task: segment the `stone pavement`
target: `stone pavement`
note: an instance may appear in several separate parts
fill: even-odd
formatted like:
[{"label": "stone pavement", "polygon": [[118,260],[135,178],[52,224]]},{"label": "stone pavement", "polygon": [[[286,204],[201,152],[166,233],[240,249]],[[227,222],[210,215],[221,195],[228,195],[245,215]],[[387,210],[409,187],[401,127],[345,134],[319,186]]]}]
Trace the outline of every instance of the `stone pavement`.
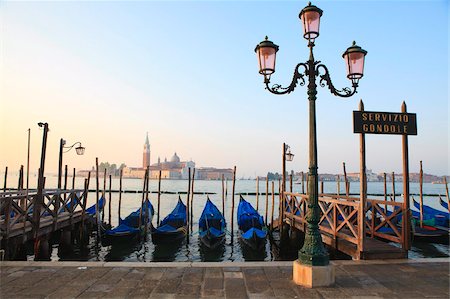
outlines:
[{"label": "stone pavement", "polygon": [[119,262],[115,263],[91,262],[0,262],[0,298],[168,298],[384,298],[449,298],[449,258],[439,259],[368,261],[332,261],[336,269],[336,284],[332,287],[308,289],[292,284],[292,262],[208,263],[135,263]]}]

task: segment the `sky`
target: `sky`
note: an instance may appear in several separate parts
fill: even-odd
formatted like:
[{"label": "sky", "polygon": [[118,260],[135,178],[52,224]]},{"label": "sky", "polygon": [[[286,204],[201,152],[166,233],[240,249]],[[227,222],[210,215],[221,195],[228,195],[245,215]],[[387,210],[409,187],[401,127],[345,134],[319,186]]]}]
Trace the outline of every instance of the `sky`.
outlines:
[{"label": "sky", "polygon": [[[143,145],[148,131],[151,147],[151,162],[178,154],[182,160],[193,159],[198,166],[229,167],[237,166],[238,177],[251,177],[281,170],[282,142],[289,144],[296,157],[287,166],[287,170],[308,171],[308,103],[305,86],[300,86],[290,95],[276,96],[264,89],[263,78],[259,75],[254,48],[266,35],[279,46],[276,69],[270,83],[290,84],[295,64],[308,60],[308,49],[298,14],[308,1],[83,1],[13,2],[1,1],[0,9],[0,170],[8,166],[12,173],[27,163],[27,130],[31,128],[31,149],[30,170],[38,171],[42,138],[37,122],[48,122],[50,128],[47,147],[46,172],[57,172],[59,139],[64,138],[69,146],[79,140],[86,148],[85,155],[77,156],[74,150],[64,154],[64,164],[81,169],[88,169],[95,164],[95,157],[111,163],[141,166]],[[339,88],[349,86],[342,54],[353,40],[367,51],[365,72],[356,95],[346,100],[332,95],[327,88],[318,87],[317,102],[318,158],[319,173],[342,173],[342,162],[346,162],[348,172],[359,171],[359,135],[353,133],[352,111],[357,109],[361,98],[367,111],[399,112],[403,100],[407,104],[408,112],[417,113],[418,136],[409,136],[410,172],[417,172],[422,159],[425,173],[449,175],[449,6],[448,1],[430,1],[316,1],[312,3],[324,10],[314,52],[315,58],[328,66],[334,85]],[[402,172],[401,136],[366,135],[367,168],[377,172]]]}]

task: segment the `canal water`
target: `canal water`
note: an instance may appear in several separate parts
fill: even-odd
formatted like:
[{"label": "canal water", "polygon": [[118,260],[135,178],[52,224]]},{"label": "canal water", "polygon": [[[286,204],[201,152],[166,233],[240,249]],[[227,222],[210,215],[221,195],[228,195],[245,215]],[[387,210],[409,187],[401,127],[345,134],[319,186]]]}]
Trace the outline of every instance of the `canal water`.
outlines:
[{"label": "canal water", "polygon": [[[294,260],[295,256],[280,256],[268,240],[264,251],[256,252],[247,249],[239,241],[235,234],[232,244],[229,231],[225,245],[212,252],[201,247],[198,238],[198,220],[207,198],[206,194],[195,194],[193,202],[193,231],[188,243],[184,241],[178,244],[171,244],[156,246],[152,243],[150,233],[145,241],[104,246],[96,241],[95,233],[91,237],[90,243],[87,250],[75,249],[74,254],[67,256],[58,256],[57,244],[53,247],[52,260],[118,261],[139,261],[143,262],[154,261],[251,261]],[[160,219],[162,220],[176,206],[179,195],[185,204],[187,194],[177,194],[177,192],[186,192],[188,188],[188,180],[162,180],[160,190],[173,193],[161,195]],[[143,179],[123,179],[123,190],[127,192],[122,193],[121,214],[122,218],[139,208],[143,194],[129,192],[142,190],[143,184]],[[409,257],[444,257],[449,256],[449,245],[414,242]],[[194,182],[194,192],[199,193],[215,193],[208,195],[220,210],[222,206],[222,181],[207,181],[199,180]],[[225,217],[227,221],[227,230],[231,231],[232,182],[228,181],[226,185],[227,195],[225,201]],[[256,193],[256,180],[236,180],[235,193]],[[266,212],[266,181],[259,181],[259,199],[258,210],[265,219]],[[424,194],[441,194],[445,196],[445,184],[424,184]],[[118,202],[119,194],[112,192],[111,225],[116,226],[118,222]],[[382,182],[368,182],[368,194],[383,194],[384,186]],[[424,204],[445,211],[440,205],[438,196],[424,196]],[[324,193],[337,193],[337,182],[324,182]],[[270,223],[272,205],[271,186],[273,182],[269,182],[268,209],[268,218]],[[397,194],[396,201],[401,202],[402,183],[398,182],[394,185]],[[56,177],[47,177],[46,188],[56,187]],[[410,194],[419,193],[419,183],[410,183]],[[351,182],[350,193],[359,193],[359,182]],[[243,195],[246,200],[256,207],[256,195]],[[150,180],[150,192],[157,192],[158,180]],[[157,194],[151,193],[149,197],[156,211],[157,205]],[[119,178],[112,178],[112,190],[119,190]],[[95,192],[88,195],[88,206],[95,204]],[[77,178],[75,187],[82,189],[84,178]],[[275,200],[274,218],[278,218],[278,195]],[[294,183],[294,192],[301,192],[303,186],[299,183]],[[235,219],[240,195],[235,195]],[[95,189],[95,178],[91,178],[90,189]],[[105,208],[105,221],[108,222],[108,204]],[[274,181],[274,191],[278,194],[278,181]],[[345,194],[344,183],[340,182],[341,194]],[[388,182],[388,194],[392,192],[392,183]],[[100,190],[103,190],[103,178],[100,178]],[[382,196],[369,196],[369,198],[383,198]],[[153,218],[153,224],[156,224],[156,214]],[[31,261],[34,256],[27,256]],[[234,226],[236,231],[237,225],[235,221]],[[68,183],[71,187],[71,177]],[[109,199],[107,191],[105,198]],[[419,196],[414,196],[417,201]],[[107,189],[110,187],[107,181]]]}]

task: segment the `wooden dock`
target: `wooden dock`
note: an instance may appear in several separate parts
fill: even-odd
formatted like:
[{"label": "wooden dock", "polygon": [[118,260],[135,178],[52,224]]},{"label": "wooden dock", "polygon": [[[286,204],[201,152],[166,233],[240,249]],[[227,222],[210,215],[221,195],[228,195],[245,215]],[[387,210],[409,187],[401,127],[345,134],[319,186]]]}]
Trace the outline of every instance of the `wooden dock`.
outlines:
[{"label": "wooden dock", "polygon": [[[361,210],[358,198],[343,196],[320,194],[319,199],[319,206],[321,210],[321,217],[319,224],[323,242],[327,245],[358,260],[363,259],[367,260],[374,259],[396,259],[408,257],[408,249],[405,245],[406,236],[403,227],[397,227],[406,221],[399,223],[394,219],[404,219],[405,212],[402,203],[381,201],[368,199],[364,212],[364,217],[360,216]],[[274,221],[280,223],[284,223],[301,231],[305,231],[307,222],[304,216],[307,214],[307,194],[284,192],[282,203],[283,207],[282,222]],[[396,211],[389,215],[384,212],[384,205],[392,206],[389,210]],[[363,218],[365,223],[360,223]]]},{"label": "wooden dock", "polygon": [[86,188],[85,190],[45,190],[41,193],[37,191],[25,192],[27,191],[13,191],[0,193],[0,237],[1,247],[6,250],[6,258],[17,249],[17,247],[30,240],[40,241],[41,239],[48,240],[48,236],[53,232],[65,230],[69,232],[73,231],[75,226],[95,222],[95,215],[86,214],[87,197],[88,193]]}]

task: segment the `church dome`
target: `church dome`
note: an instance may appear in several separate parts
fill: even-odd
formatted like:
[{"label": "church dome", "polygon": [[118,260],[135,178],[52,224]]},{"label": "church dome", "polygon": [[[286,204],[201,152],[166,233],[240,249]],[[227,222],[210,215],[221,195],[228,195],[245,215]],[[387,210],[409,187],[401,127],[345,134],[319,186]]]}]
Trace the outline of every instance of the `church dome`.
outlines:
[{"label": "church dome", "polygon": [[180,158],[177,156],[176,152],[175,152],[170,161],[170,162],[175,163],[180,163]]}]

